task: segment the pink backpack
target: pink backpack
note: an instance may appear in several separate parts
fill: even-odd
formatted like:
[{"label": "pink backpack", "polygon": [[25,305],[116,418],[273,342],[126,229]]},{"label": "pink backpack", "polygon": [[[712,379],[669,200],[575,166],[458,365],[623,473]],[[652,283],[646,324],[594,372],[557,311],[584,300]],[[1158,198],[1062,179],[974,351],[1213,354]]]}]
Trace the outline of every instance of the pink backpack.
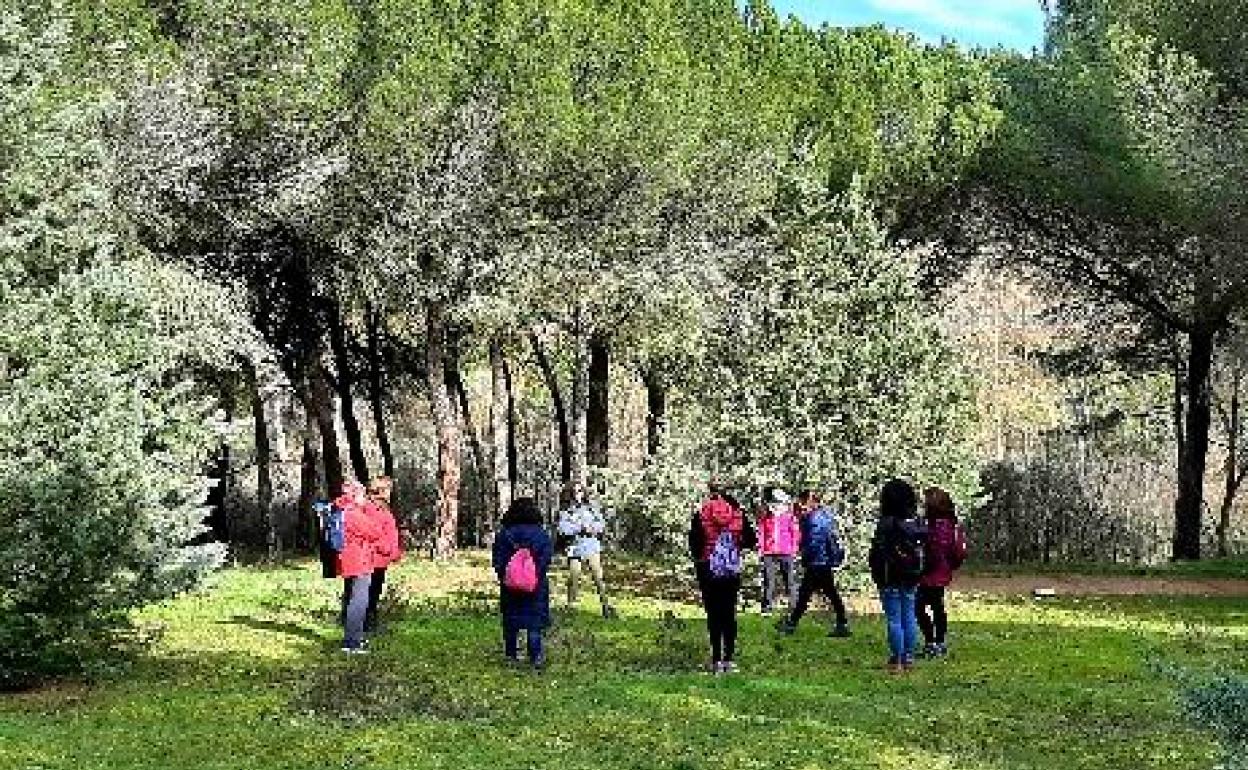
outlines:
[{"label": "pink backpack", "polygon": [[504,572],[503,586],[510,590],[521,593],[532,593],[538,590],[538,577],[536,563],[531,552],[528,548],[521,547],[517,549],[509,559]]}]

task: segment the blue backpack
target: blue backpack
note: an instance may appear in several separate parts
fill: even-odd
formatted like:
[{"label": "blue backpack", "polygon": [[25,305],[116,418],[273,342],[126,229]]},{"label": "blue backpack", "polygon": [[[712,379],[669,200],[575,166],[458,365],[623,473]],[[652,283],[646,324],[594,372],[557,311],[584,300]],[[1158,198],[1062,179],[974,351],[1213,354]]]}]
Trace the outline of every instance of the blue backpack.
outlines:
[{"label": "blue backpack", "polygon": [[724,530],[718,537],[709,559],[709,568],[712,576],[718,578],[729,578],[739,576],[742,568],[741,561],[741,554],[735,539],[730,531]]},{"label": "blue backpack", "polygon": [[326,550],[341,554],[345,544],[345,534],[344,515],[342,510],[326,501],[320,500],[313,503],[313,509],[317,515],[321,542]]}]

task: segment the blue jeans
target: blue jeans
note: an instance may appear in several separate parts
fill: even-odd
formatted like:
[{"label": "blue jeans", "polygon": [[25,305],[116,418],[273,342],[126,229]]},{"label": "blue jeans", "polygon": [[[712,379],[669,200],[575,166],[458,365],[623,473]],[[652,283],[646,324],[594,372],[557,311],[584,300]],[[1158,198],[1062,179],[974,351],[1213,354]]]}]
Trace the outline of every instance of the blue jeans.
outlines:
[{"label": "blue jeans", "polygon": [[[542,641],[542,630],[538,628],[527,628],[527,650],[530,663],[540,663],[544,661]],[[519,634],[521,627],[504,622],[504,637],[505,653],[508,658],[518,659],[519,651]]]},{"label": "blue jeans", "polygon": [[914,652],[918,644],[919,630],[915,610],[916,588],[881,588],[880,597],[887,624],[887,636],[890,653],[890,662],[912,662]]},{"label": "blue jeans", "polygon": [[363,642],[365,622],[369,601],[372,573],[344,579],[344,591],[342,599],[343,608],[342,613],[344,628],[344,638],[343,647],[354,649],[361,647]]}]

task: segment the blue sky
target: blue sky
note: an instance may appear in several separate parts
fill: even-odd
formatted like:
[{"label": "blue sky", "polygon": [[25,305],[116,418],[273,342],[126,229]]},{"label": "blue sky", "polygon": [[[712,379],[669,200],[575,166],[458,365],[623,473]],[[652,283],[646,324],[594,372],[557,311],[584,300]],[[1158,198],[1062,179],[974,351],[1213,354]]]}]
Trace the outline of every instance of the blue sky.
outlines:
[{"label": "blue sky", "polygon": [[965,46],[1002,46],[1024,51],[1040,46],[1043,34],[1044,16],[1040,0],[773,0],[773,4],[780,16],[795,15],[810,25],[817,26],[825,22],[835,25],[854,26],[878,23],[912,32],[925,41],[939,43],[942,38],[950,38]]}]

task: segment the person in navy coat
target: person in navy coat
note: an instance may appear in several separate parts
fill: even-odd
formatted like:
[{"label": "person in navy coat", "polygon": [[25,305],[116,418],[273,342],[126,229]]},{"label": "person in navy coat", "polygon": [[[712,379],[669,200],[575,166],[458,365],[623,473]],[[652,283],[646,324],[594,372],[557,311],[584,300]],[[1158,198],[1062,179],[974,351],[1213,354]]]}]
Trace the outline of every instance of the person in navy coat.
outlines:
[{"label": "person in navy coat", "polygon": [[[539,670],[545,666],[542,638],[543,630],[550,624],[550,595],[548,572],[553,556],[553,544],[542,524],[542,515],[534,498],[523,497],[515,499],[502,522],[502,528],[494,542],[492,564],[500,585],[500,605],[504,639],[505,654],[509,662],[519,663],[519,633],[522,628],[527,632],[527,650],[530,663]],[[536,565],[538,584],[536,591],[525,593],[510,590],[503,585],[506,568],[513,555],[521,548],[528,548]]]}]

